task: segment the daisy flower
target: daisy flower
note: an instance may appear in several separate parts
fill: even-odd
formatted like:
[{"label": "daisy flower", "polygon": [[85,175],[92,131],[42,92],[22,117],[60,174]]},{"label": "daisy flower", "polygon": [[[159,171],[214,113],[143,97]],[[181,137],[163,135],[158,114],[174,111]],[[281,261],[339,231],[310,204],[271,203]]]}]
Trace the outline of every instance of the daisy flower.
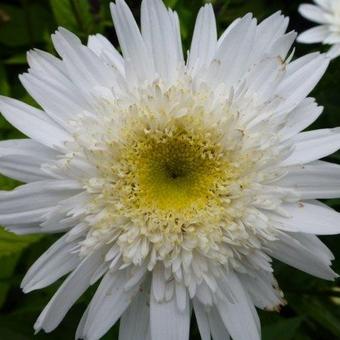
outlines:
[{"label": "daisy flower", "polygon": [[299,6],[299,11],[302,16],[320,25],[310,29],[309,29],[298,36],[297,40],[302,43],[320,43],[332,45],[328,53],[331,58],[334,58],[340,55],[340,0],[314,0],[316,5],[308,4],[303,4]]},{"label": "daisy flower", "polygon": [[340,129],[325,129],[301,132],[319,117],[323,110],[308,95],[323,75],[329,63],[327,55],[313,53],[292,61],[291,47],[296,37],[294,32],[286,33],[288,19],[277,13],[258,24],[251,14],[235,20],[218,39],[212,5],[206,5],[199,11],[188,58],[183,57],[178,16],[159,0],[143,0],[141,7],[141,31],[124,0],[118,0],[110,7],[122,55],[101,35],[90,36],[87,47],[71,32],[61,28],[51,37],[60,59],[37,49],[28,53],[29,71],[20,76],[22,84],[42,108],[34,108],[14,99],[1,97],[0,109],[7,120],[30,138],[4,141],[0,145],[0,172],[28,184],[0,194],[0,223],[14,233],[64,233],[30,268],[22,283],[24,293],[43,288],[66,276],[64,281],[38,318],[34,329],[49,332],[55,329],[75,302],[92,285],[97,284],[95,292],[78,326],[76,338],[92,340],[101,338],[120,318],[119,339],[160,340],[188,340],[191,314],[195,314],[202,339],[260,340],[260,324],[256,309],[277,310],[286,302],[273,274],[272,257],[322,279],[333,280],[337,275],[331,270],[332,253],[315,235],[340,233],[340,214],[314,199],[340,197],[340,166],[318,160],[340,149]]}]

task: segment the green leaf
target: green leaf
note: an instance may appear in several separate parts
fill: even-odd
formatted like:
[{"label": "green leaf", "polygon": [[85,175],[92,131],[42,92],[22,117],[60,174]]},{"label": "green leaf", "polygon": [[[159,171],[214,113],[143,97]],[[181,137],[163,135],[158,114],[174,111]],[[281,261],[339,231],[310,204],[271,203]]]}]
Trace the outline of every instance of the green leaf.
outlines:
[{"label": "green leaf", "polygon": [[0,274],[0,308],[2,307],[5,302],[7,294],[9,290],[10,286],[10,279],[14,273],[17,262],[19,259],[21,253],[19,250],[19,252],[10,256],[1,257],[0,260],[0,265],[1,269]]},{"label": "green leaf", "polygon": [[10,288],[11,282],[11,278],[13,274],[19,259],[23,250],[27,247],[40,239],[41,237],[40,235],[28,236],[18,236],[12,233],[10,233],[0,228],[0,269],[1,267],[0,276],[0,309],[6,300],[7,294]]},{"label": "green leaf", "polygon": [[315,296],[314,298],[304,297],[306,298],[296,299],[295,303],[291,306],[299,312],[299,314],[304,313],[310,318],[317,323],[321,325],[329,331],[338,338],[340,338],[340,330],[339,315],[335,313],[338,312],[338,307],[334,308],[330,303],[326,303],[326,301],[317,299]]},{"label": "green leaf", "polygon": [[4,67],[2,63],[0,61],[0,95],[10,96],[10,88],[8,84],[7,77],[7,75]]},{"label": "green leaf", "polygon": [[14,255],[20,252],[33,243],[38,241],[38,240],[43,236],[39,235],[19,236],[13,233],[7,231],[1,228],[0,229],[0,258],[5,256]]},{"label": "green leaf", "polygon": [[10,65],[26,65],[27,63],[26,53],[19,53],[21,54],[16,54],[5,60],[5,64]]},{"label": "green leaf", "polygon": [[288,340],[295,339],[295,336],[304,319],[303,317],[295,317],[297,318],[282,319],[282,321],[277,322],[271,325],[263,327],[263,331],[262,332],[263,334],[262,339],[265,340]]},{"label": "green leaf", "polygon": [[[11,178],[5,177],[7,176],[0,175],[0,186],[1,190],[10,190],[14,188],[20,184],[21,183]],[[1,231],[1,226],[0,229]]]},{"label": "green leaf", "polygon": [[4,326],[2,327],[0,327],[0,332],[2,339],[22,340],[29,340],[30,338],[30,337],[23,335],[18,332],[14,330],[8,329]]},{"label": "green leaf", "polygon": [[50,0],[50,4],[54,14],[57,24],[70,30],[84,37],[88,35],[91,32],[93,24],[93,18],[90,9],[90,5],[89,1],[79,0]]},{"label": "green leaf", "polygon": [[174,8],[178,2],[180,0],[164,0],[165,5],[170,8]]},{"label": "green leaf", "polygon": [[51,21],[49,13],[43,7],[38,4],[34,4],[30,5],[24,1],[24,5],[21,7],[9,5],[0,5],[0,11],[6,19],[1,22],[0,18],[0,43],[1,43],[7,46],[16,47],[26,45],[32,45],[38,42],[42,42],[44,39],[44,33],[47,29]]},{"label": "green leaf", "polygon": [[[29,38],[27,30],[24,24],[25,20],[25,16],[23,10],[15,6],[5,5],[1,5],[0,10],[6,18],[2,23],[0,27],[0,42],[8,46],[16,46],[25,45],[29,43]],[[19,25],[18,23],[22,23]]]},{"label": "green leaf", "polygon": [[84,33],[87,35],[92,32],[93,21],[93,17],[91,13],[90,5],[90,1],[76,0],[71,0],[72,7],[77,20],[78,26],[82,33]]},{"label": "green leaf", "polygon": [[73,11],[70,0],[50,0],[50,4],[57,24],[63,27],[75,32],[78,31],[78,27],[76,19],[74,14]]}]

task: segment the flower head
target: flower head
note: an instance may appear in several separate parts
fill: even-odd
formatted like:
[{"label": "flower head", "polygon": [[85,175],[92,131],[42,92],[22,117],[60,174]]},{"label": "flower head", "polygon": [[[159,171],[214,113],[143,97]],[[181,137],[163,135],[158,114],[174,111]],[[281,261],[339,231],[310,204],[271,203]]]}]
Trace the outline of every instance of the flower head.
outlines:
[{"label": "flower head", "polygon": [[42,111],[10,98],[1,97],[0,108],[6,119],[31,138],[0,143],[0,172],[28,183],[0,196],[0,222],[9,230],[21,234],[40,232],[65,234],[30,268],[21,285],[26,293],[44,287],[69,274],[38,319],[34,329],[49,332],[56,328],[70,308],[89,286],[101,281],[78,327],[76,338],[99,339],[120,319],[120,335],[121,339],[188,340],[191,310],[195,313],[202,339],[213,337],[240,339],[260,339],[260,326],[255,307],[277,311],[285,301],[273,275],[271,256],[323,279],[334,279],[336,275],[330,268],[332,254],[314,234],[335,234],[339,232],[339,214],[314,199],[340,197],[340,166],[317,160],[336,151],[340,146],[339,129],[300,132],[318,118],[322,111],[312,98],[306,98],[327,69],[329,57],[315,53],[292,61],[291,47],[296,37],[295,32],[285,33],[289,21],[278,12],[259,24],[250,14],[235,20],[219,39],[212,6],[207,4],[199,11],[188,59],[183,56],[177,14],[166,8],[160,0],[143,0],[141,10],[141,32],[124,0],[117,0],[110,8],[122,51],[122,55],[101,35],[90,36],[87,47],[73,34],[61,28],[51,37],[60,59],[37,49],[28,53],[29,71],[20,77],[25,88],[41,106]]},{"label": "flower head", "polygon": [[302,16],[314,22],[319,24],[319,26],[309,29],[298,36],[298,41],[302,43],[320,43],[333,45],[328,53],[330,57],[334,58],[340,55],[340,2],[337,0],[314,0],[316,5],[306,4],[300,5],[299,10]]}]

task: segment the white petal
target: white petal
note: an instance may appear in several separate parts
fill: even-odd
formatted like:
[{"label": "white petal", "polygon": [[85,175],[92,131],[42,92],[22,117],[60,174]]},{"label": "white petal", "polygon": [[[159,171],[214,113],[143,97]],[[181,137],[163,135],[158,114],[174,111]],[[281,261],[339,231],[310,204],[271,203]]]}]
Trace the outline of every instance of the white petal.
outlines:
[{"label": "white petal", "polygon": [[109,62],[111,66],[116,68],[123,76],[125,74],[124,65],[124,60],[120,54],[111,43],[107,38],[100,34],[89,36],[88,41],[88,47],[95,53],[104,60]]},{"label": "white petal", "polygon": [[221,318],[219,313],[216,308],[217,307],[212,307],[214,308],[211,308],[208,314],[208,316],[210,328],[212,340],[229,340],[230,338],[229,334]]},{"label": "white petal", "polygon": [[[235,297],[235,302],[233,303],[226,300],[222,301],[220,300],[216,302],[216,306],[222,320],[232,338],[236,339],[261,340],[259,320],[254,305],[250,298],[242,286],[242,284],[238,278],[234,273],[231,272],[224,275],[219,282],[222,290],[224,285],[230,287]],[[243,318],[239,318],[241,314]]]},{"label": "white petal", "polygon": [[152,287],[151,292],[157,302],[163,302],[165,298],[166,281],[165,278],[164,267],[160,265],[156,265],[153,270],[152,277]]},{"label": "white petal", "polygon": [[296,59],[295,59],[289,63],[289,74],[294,74],[294,73],[299,71],[299,70],[307,65],[311,62],[315,61],[316,58],[320,57],[320,53],[318,52],[313,52],[315,53],[310,53]]},{"label": "white petal", "polygon": [[307,98],[301,102],[294,110],[290,112],[286,119],[287,123],[281,131],[280,129],[280,135],[282,135],[282,140],[287,140],[294,136],[306,128],[311,124],[319,117],[323,110],[323,107],[318,106],[313,98]]},{"label": "white petal", "polygon": [[48,233],[58,232],[62,232],[68,230],[72,228],[71,232],[76,231],[82,232],[87,229],[87,223],[83,224],[84,219],[84,215],[86,215],[86,207],[89,201],[89,194],[85,191],[81,191],[80,193],[66,198],[61,201],[53,208],[46,214],[44,216],[43,222],[40,224],[41,228],[41,232]]},{"label": "white petal", "polygon": [[282,60],[285,60],[289,51],[290,51],[293,44],[296,38],[297,34],[297,33],[293,31],[284,35],[277,39],[270,49],[269,53],[272,54],[279,56]]},{"label": "white petal", "polygon": [[264,271],[256,271],[250,275],[244,274],[239,276],[242,283],[249,293],[255,305],[259,308],[269,310],[278,310],[280,306],[284,304],[282,297],[282,292],[280,291],[276,281],[272,273]]},{"label": "white petal", "polygon": [[61,84],[57,83],[53,80],[47,79],[45,80],[36,75],[28,73],[26,73],[19,76],[21,82],[29,94],[36,100],[46,113],[49,116],[66,130],[69,130],[70,126],[70,120],[75,118],[76,115],[83,113],[85,105],[80,106],[74,98],[79,98],[80,95],[77,96],[77,88],[65,81]]},{"label": "white petal", "polygon": [[187,293],[186,299],[187,299],[184,310],[180,311],[177,305],[176,299],[174,298],[167,302],[157,302],[151,293],[150,315],[151,335],[151,339],[174,340],[189,340],[190,318],[190,308],[188,295]]},{"label": "white petal", "polygon": [[301,43],[317,43],[322,42],[329,36],[330,32],[329,28],[325,25],[321,25],[321,26],[314,27],[305,31],[298,36],[297,41]]},{"label": "white petal", "polygon": [[335,45],[331,47],[327,54],[331,59],[338,58],[336,57],[340,56],[340,44],[335,44]]},{"label": "white petal", "polygon": [[119,336],[119,340],[135,339],[144,340],[148,340],[149,318],[150,311],[149,304],[149,296],[145,290],[146,288],[144,284],[144,288],[141,289],[134,298],[131,304],[122,316],[120,321]]},{"label": "white petal", "polygon": [[[31,229],[35,234],[37,231],[37,229],[32,227],[33,224],[39,225],[42,221],[44,215],[48,213],[51,209],[51,206],[46,208],[36,209],[26,211],[0,215],[0,223],[5,226],[8,231],[14,232],[18,232],[18,234],[27,234]],[[14,227],[13,230],[10,228]],[[25,229],[27,225],[27,230]]]},{"label": "white petal", "polygon": [[127,291],[123,288],[129,278],[127,270],[120,270],[120,271],[113,273],[108,272],[102,280],[90,304],[85,324],[83,330],[83,337],[91,339],[99,339],[114,325],[123,313],[129,306],[139,289],[138,282],[133,289]]},{"label": "white petal", "polygon": [[84,94],[69,78],[63,61],[43,51],[36,50],[28,52],[27,58],[30,68],[28,74],[21,75],[20,79],[23,85],[30,94],[44,109],[49,116],[55,121],[62,125],[67,131],[70,127],[69,120],[74,118],[76,114],[82,113],[84,110],[91,111],[92,109],[87,98]]},{"label": "white petal", "polygon": [[230,31],[225,37],[218,49],[211,67],[210,73],[210,79],[215,83],[222,82],[228,87],[235,85],[245,74],[247,69],[249,68],[250,56],[255,41],[256,33],[256,21],[249,15],[247,15],[239,21]]},{"label": "white petal", "polygon": [[52,245],[31,267],[26,274],[22,282],[21,286],[24,292],[27,293],[34,290],[43,288],[53,283],[60,278],[71,271],[77,266],[78,266],[81,260],[78,254],[72,252],[75,246],[76,242],[66,242],[68,235],[66,234]]},{"label": "white petal", "polygon": [[289,19],[280,14],[282,12],[277,12],[264,20],[257,26],[257,30],[256,41],[254,45],[254,50],[252,54],[252,60],[255,62],[263,56],[264,52],[268,53],[268,51],[271,51],[277,55],[276,52],[271,48],[279,38],[280,39],[286,31],[288,26]]},{"label": "white petal", "polygon": [[324,41],[325,44],[339,44],[340,42],[340,32],[331,32],[329,35]]},{"label": "white petal", "polygon": [[298,10],[301,15],[306,18],[314,22],[322,24],[324,23],[328,23],[329,22],[325,11],[321,8],[317,6],[308,4],[304,4],[300,5]]},{"label": "white petal", "polygon": [[182,48],[178,44],[179,39],[177,30],[173,30],[174,26],[172,22],[173,18],[174,18],[166,8],[162,1],[158,0],[143,0],[141,8],[141,25],[143,38],[147,47],[152,53],[154,65],[157,73],[165,80],[174,81],[177,74],[178,68],[181,64],[184,64],[182,52]]},{"label": "white petal", "polygon": [[313,0],[316,4],[328,11],[329,10],[332,8],[332,3],[336,1],[332,0]]},{"label": "white petal", "polygon": [[335,259],[333,254],[329,248],[322,242],[320,240],[318,237],[312,234],[298,233],[292,233],[294,234],[287,233],[289,234],[296,239],[305,247],[309,249],[312,249],[315,255],[320,258],[326,263],[330,265],[331,265],[331,262]]},{"label": "white petal", "polygon": [[326,207],[305,202],[299,202],[297,203],[287,203],[281,206],[289,215],[288,217],[278,216],[274,215],[273,219],[280,224],[278,226],[284,230],[308,233],[319,235],[331,235],[340,233],[340,214],[334,210]]},{"label": "white petal", "polygon": [[199,69],[209,64],[215,54],[217,46],[217,34],[216,21],[212,5],[207,3],[205,6],[201,8],[198,14],[196,21],[191,45],[190,50],[188,62],[188,67],[191,68]]},{"label": "white petal", "polygon": [[177,40],[177,47],[175,48],[176,54],[176,56],[175,56],[178,61],[178,63],[181,67],[185,62],[183,52],[182,40],[180,26],[179,18],[177,13],[169,8],[168,10],[173,33],[174,36]]},{"label": "white petal", "polygon": [[34,326],[36,331],[43,329],[47,332],[50,332],[56,328],[62,320],[68,311],[77,300],[86,290],[90,284],[91,277],[103,260],[103,254],[101,250],[97,250],[97,251],[85,258],[79,265],[68,277],[63,283],[40,315]]},{"label": "white petal", "polygon": [[[24,224],[10,224],[5,227],[5,229],[18,235],[22,235],[35,234],[41,233],[41,228],[38,222],[28,223],[27,222]],[[40,213],[43,214],[43,213],[44,212]]]},{"label": "white petal", "polygon": [[[270,58],[266,58],[257,63],[250,71],[247,77],[247,92],[249,96],[256,96],[258,102],[264,104],[273,97],[273,90],[276,89],[282,78],[283,74],[283,70],[282,63],[277,56]],[[248,119],[251,120],[253,119],[257,121],[262,125],[263,119],[255,112],[250,113]]]},{"label": "white petal", "polygon": [[335,128],[333,129],[324,129],[316,130],[305,132],[299,134],[293,138],[294,145],[294,149],[292,153],[283,161],[281,165],[284,166],[299,164],[303,164],[314,161],[327,156],[337,151],[340,147],[340,128]]},{"label": "white petal", "polygon": [[38,143],[31,139],[14,139],[10,140],[0,141],[0,156],[15,155],[21,155],[21,156],[25,155],[34,157],[38,158],[38,156],[42,160],[49,161],[47,160],[55,159],[58,154],[58,152],[39,143]]},{"label": "white petal", "polygon": [[317,161],[309,164],[298,166],[289,171],[289,173],[277,183],[277,185],[291,188],[297,191],[302,199],[323,199],[336,198],[340,196],[340,167],[339,165],[321,161]]},{"label": "white petal", "polygon": [[90,305],[88,305],[84,313],[83,314],[81,319],[78,325],[76,332],[75,338],[76,340],[80,339],[84,339],[84,329],[88,315],[88,313]]},{"label": "white petal", "polygon": [[53,206],[60,201],[73,195],[80,192],[81,188],[79,184],[72,180],[48,180],[44,181],[36,182],[20,186],[12,191],[0,191],[0,214],[8,214],[17,212],[43,208]]},{"label": "white petal", "polygon": [[41,165],[56,158],[58,153],[30,139],[20,139],[18,140],[9,140],[0,142],[0,172],[4,175],[23,182],[30,182],[42,180],[52,177],[41,170]]},{"label": "white petal", "polygon": [[114,69],[106,64],[91,50],[87,47],[81,44],[81,41],[72,33],[60,27],[59,30],[52,36],[52,40],[58,53],[62,58],[69,77],[83,92],[89,94],[90,96],[94,88],[99,87],[114,88],[118,86],[117,81],[117,75]]},{"label": "white petal", "polygon": [[124,0],[117,0],[115,4],[111,3],[110,7],[114,24],[118,38],[126,63],[127,70],[126,68],[127,75],[134,81],[138,80],[143,82],[153,77],[154,75],[154,68],[150,54],[147,49],[138,27],[130,10]]},{"label": "white petal", "polygon": [[193,303],[195,315],[200,333],[202,340],[211,340],[211,336],[213,340],[226,340],[230,339],[229,335],[224,325],[218,312],[215,307],[210,307],[206,309],[203,304],[198,301],[198,299],[193,299]]},{"label": "white petal", "polygon": [[319,249],[314,250],[314,244],[312,248],[308,248],[306,243],[299,242],[300,235],[294,236],[294,234],[280,233],[278,241],[268,243],[269,254],[279,260],[289,265],[312,275],[328,280],[334,280],[337,276],[329,266],[330,264],[328,259],[318,256],[320,251]]},{"label": "white petal", "polygon": [[31,71],[37,74],[40,74],[42,78],[52,78],[60,82],[64,81],[67,77],[67,71],[64,66],[63,61],[51,54],[44,51],[38,49],[34,49],[27,53],[27,61]]},{"label": "white petal", "polygon": [[194,308],[195,316],[200,334],[202,340],[210,340],[210,333],[211,335],[209,321],[204,305],[197,299],[195,297],[192,302]]},{"label": "white petal", "polygon": [[64,142],[70,139],[69,135],[58,124],[53,121],[42,111],[16,100],[6,97],[0,96],[0,110],[6,119],[8,121],[25,134],[38,142],[49,147],[59,149],[64,147]]},{"label": "white petal", "polygon": [[187,289],[183,283],[176,282],[175,284],[175,288],[176,298],[177,305],[180,311],[184,311],[185,310],[187,306],[185,305],[188,303],[187,298]]},{"label": "white petal", "polygon": [[293,109],[310,93],[319,81],[325,72],[329,64],[330,59],[326,55],[320,54],[311,54],[311,55],[300,58],[287,65],[287,71],[283,80],[277,90],[276,95],[285,99],[282,104],[278,109],[278,111],[286,113]]},{"label": "white petal", "polygon": [[[332,45],[335,44],[339,44],[340,42],[340,32],[331,32],[327,38],[325,39],[323,43],[326,44]],[[328,51],[327,56],[330,56],[330,54]]]},{"label": "white petal", "polygon": [[19,187],[11,191],[4,191],[0,192],[0,223],[11,228],[8,226],[19,224],[28,224],[34,222],[42,222],[44,215],[52,209],[53,209],[58,202],[79,192],[80,188],[77,182],[70,180],[48,180],[46,181],[33,182]]}]

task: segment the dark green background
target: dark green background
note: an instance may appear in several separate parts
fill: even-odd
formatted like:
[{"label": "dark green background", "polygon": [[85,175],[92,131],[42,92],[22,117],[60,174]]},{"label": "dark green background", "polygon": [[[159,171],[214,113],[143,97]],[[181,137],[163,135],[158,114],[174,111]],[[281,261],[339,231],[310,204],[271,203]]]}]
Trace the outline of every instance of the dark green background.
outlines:
[{"label": "dark green background", "polygon": [[[27,95],[18,81],[18,74],[24,72],[27,67],[25,56],[26,51],[34,47],[53,52],[49,35],[59,26],[64,26],[79,35],[85,43],[87,35],[99,32],[108,36],[116,45],[116,39],[109,12],[109,1],[65,0],[32,0],[12,1],[0,1],[0,93],[20,99],[31,104],[36,105]],[[74,307],[56,331],[48,335],[41,333],[33,335],[33,325],[36,318],[60,283],[44,290],[24,295],[19,288],[22,277],[33,262],[54,240],[56,236],[17,237],[0,229],[0,340],[48,339],[73,339],[77,324],[93,291],[89,291]],[[276,275],[289,303],[280,313],[260,312],[263,329],[263,339],[270,340],[321,340],[340,339],[340,288],[336,283],[319,280],[281,264],[274,263]],[[290,0],[213,0],[219,32],[223,31],[233,19],[252,11],[258,19],[262,19],[278,10],[291,17],[290,28],[300,32],[313,25],[299,16],[296,9],[300,3],[309,1]],[[333,61],[326,75],[312,94],[325,108],[325,112],[313,128],[340,126],[340,57],[338,61]],[[184,48],[188,49],[196,15],[200,6],[205,2],[201,0],[166,0],[167,4],[179,12]],[[335,270],[340,273],[340,237],[324,237],[323,239],[333,251],[337,259],[334,263]],[[22,135],[0,117],[0,139],[18,138]],[[296,56],[320,49],[326,49],[319,45],[297,45]],[[10,189],[19,184],[12,180],[0,176],[0,189]],[[139,17],[139,1],[128,1],[136,17]],[[192,323],[191,339],[200,339],[194,319]],[[116,325],[104,339],[116,339],[118,327]],[[340,209],[340,199],[326,202],[336,209]],[[340,162],[340,153],[328,158],[334,162]]]}]

